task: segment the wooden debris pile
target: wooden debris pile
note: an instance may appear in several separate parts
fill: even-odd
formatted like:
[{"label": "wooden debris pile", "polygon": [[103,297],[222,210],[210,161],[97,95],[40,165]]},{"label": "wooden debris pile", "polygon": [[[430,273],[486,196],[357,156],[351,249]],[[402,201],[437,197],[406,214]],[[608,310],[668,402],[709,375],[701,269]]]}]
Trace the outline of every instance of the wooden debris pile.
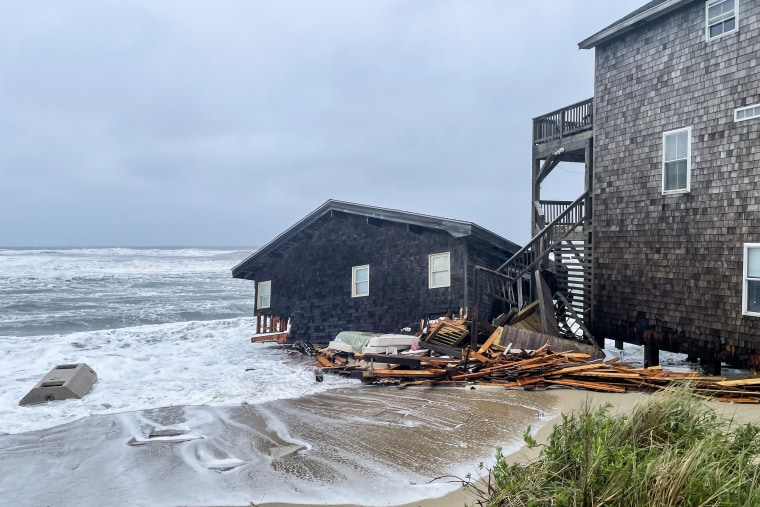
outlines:
[{"label": "wooden debris pile", "polygon": [[651,391],[677,385],[689,385],[697,396],[729,402],[760,403],[760,379],[728,380],[722,377],[704,376],[692,371],[672,371],[657,367],[642,368],[620,362],[618,358],[608,360],[592,359],[589,354],[575,351],[553,352],[548,344],[531,351],[496,344],[503,331],[499,326],[476,351],[465,346],[456,357],[436,354],[425,346],[438,342],[452,348],[459,344],[467,334],[464,322],[441,322],[420,343],[421,350],[394,355],[378,354],[350,354],[325,348],[315,348],[315,357],[324,371],[360,378],[366,383],[395,385],[402,387],[417,385],[486,385],[527,389],[560,387],[619,393],[630,390]]}]

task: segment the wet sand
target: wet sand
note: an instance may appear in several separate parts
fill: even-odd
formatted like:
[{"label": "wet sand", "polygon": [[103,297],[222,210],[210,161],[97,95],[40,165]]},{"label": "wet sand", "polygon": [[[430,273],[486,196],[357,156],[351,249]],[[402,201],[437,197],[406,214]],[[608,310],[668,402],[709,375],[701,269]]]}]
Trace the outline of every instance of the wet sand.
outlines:
[{"label": "wet sand", "polygon": [[[611,414],[622,414],[627,413],[637,404],[646,400],[650,395],[639,393],[614,394],[558,389],[549,391],[559,404],[559,410],[547,415],[538,431],[534,433],[534,438],[540,443],[545,443],[555,426],[561,419],[561,414],[579,410],[587,400],[595,407],[608,403],[612,406]],[[459,488],[443,496],[404,504],[397,507],[457,507],[477,505],[478,498],[472,492]],[[760,418],[760,405],[746,405],[715,402],[709,402],[710,406],[724,418],[737,424],[756,423]],[[517,449],[505,456],[509,463],[527,463],[537,458],[541,448],[530,449],[523,445]],[[275,503],[265,503],[256,507],[289,507],[293,504]],[[359,507],[358,505],[348,503],[340,507]],[[302,504],[301,507],[317,507],[316,504]],[[389,505],[378,501],[377,506]]]},{"label": "wet sand", "polygon": [[[596,393],[563,389],[554,389],[549,391],[512,391],[535,397],[551,396],[554,409],[549,412],[542,412],[540,420],[537,415],[524,426],[516,436],[520,442],[510,447],[504,446],[508,462],[513,463],[517,462],[526,463],[538,456],[539,449],[529,449],[522,444],[522,433],[528,425],[539,430],[533,432],[534,438],[540,443],[544,443],[557,423],[561,418],[561,414],[578,410],[587,398],[594,407],[608,402],[613,406],[612,413],[626,413],[637,403],[646,399],[647,395],[638,393],[614,394]],[[402,504],[397,507],[461,507],[465,505],[477,505],[478,497],[472,492],[458,487],[452,491],[442,496]],[[256,507],[290,507],[295,504],[281,503],[261,503]],[[495,452],[495,445],[490,450],[486,463],[492,463]],[[343,507],[360,507],[359,503],[346,503],[344,504],[331,504]],[[748,421],[752,417],[760,416],[760,405],[754,412],[754,416],[750,413],[746,414]],[[381,506],[393,505],[379,501],[372,505]],[[299,504],[303,507],[316,507],[320,504]],[[476,463],[469,471],[476,477]],[[727,409],[726,404],[721,407],[716,404],[719,409]],[[744,410],[749,407],[740,407]]]},{"label": "wet sand", "polygon": [[496,446],[519,449],[524,428],[539,423],[538,413],[552,414],[559,407],[555,395],[543,392],[509,391],[495,388],[461,389],[432,389],[358,386],[264,404],[221,407],[172,407],[111,415],[94,415],[69,424],[35,432],[0,436],[0,497],[20,505],[111,505],[116,497],[121,505],[256,505],[281,503],[307,505],[390,505],[415,504],[427,498],[439,498],[459,488],[458,478],[475,468],[480,461],[493,457]]},{"label": "wet sand", "polygon": [[[535,438],[544,441],[561,414],[577,410],[587,397],[595,404],[610,402],[618,412],[625,412],[647,395],[635,394],[614,395],[565,390],[537,391],[510,391],[497,388],[475,389],[432,389],[361,386],[264,404],[227,407],[173,407],[114,415],[92,416],[73,423],[37,432],[0,436],[0,498],[17,505],[122,505],[251,506],[319,505],[370,506],[459,506],[476,504],[471,492],[463,492],[456,478],[477,472],[478,462],[492,463],[497,445],[503,447],[510,460],[531,460],[537,451],[522,448],[522,434],[526,427],[539,428]],[[760,407],[714,403],[719,412],[740,422],[759,420]]]}]

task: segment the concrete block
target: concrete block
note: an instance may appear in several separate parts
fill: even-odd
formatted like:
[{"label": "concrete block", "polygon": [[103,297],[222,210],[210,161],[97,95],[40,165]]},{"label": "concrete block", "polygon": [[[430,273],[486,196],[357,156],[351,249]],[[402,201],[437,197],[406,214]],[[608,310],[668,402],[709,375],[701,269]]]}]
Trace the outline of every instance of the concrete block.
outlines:
[{"label": "concrete block", "polygon": [[80,399],[89,392],[93,385],[97,380],[97,374],[85,363],[57,365],[19,402],[19,406],[45,403],[50,401],[74,398]]}]

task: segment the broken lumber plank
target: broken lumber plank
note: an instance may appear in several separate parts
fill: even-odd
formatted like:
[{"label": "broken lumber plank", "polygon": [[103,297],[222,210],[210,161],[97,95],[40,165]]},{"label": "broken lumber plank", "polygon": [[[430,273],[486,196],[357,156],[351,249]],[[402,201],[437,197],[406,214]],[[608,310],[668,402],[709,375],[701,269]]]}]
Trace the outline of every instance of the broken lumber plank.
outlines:
[{"label": "broken lumber plank", "polygon": [[751,398],[747,397],[747,398],[718,397],[716,398],[712,398],[718,401],[732,403],[744,403],[748,404],[750,403],[755,404],[760,403],[760,400],[757,398]]},{"label": "broken lumber plank", "polygon": [[496,328],[496,329],[479,349],[477,352],[480,354],[484,354],[491,346],[496,340],[500,338],[504,328],[500,326]]},{"label": "broken lumber plank", "polygon": [[527,364],[523,364],[518,367],[518,370],[522,371],[534,369],[538,369],[547,367],[555,365],[562,362],[562,358],[540,358],[544,360]]},{"label": "broken lumber plank", "polygon": [[336,354],[331,357],[331,359],[333,362],[343,366],[347,365],[348,361],[346,358]]},{"label": "broken lumber plank", "polygon": [[472,360],[480,362],[484,364],[488,363],[489,359],[481,354],[473,351],[474,352],[470,352],[468,356],[470,360]]},{"label": "broken lumber plank", "polygon": [[535,377],[533,378],[518,378],[516,381],[518,385],[522,387],[522,386],[533,385],[539,383],[544,382],[544,378],[542,377]]},{"label": "broken lumber plank", "polygon": [[547,357],[540,357],[536,358],[532,358],[523,360],[505,362],[490,366],[479,371],[489,373],[494,373],[498,372],[503,373],[508,371],[511,372],[524,371],[533,368],[542,368],[547,366]]},{"label": "broken lumber plank", "polygon": [[549,335],[559,337],[559,329],[552,297],[552,293],[540,269],[535,272],[536,283],[537,299],[539,303],[539,313],[542,333]]},{"label": "broken lumber plank", "polygon": [[452,375],[450,378],[454,381],[458,381],[476,379],[482,378],[491,375],[491,372],[481,370],[481,371],[469,373],[464,373],[456,375]]},{"label": "broken lumber plank", "polygon": [[622,379],[623,381],[631,384],[636,386],[640,388],[645,387],[656,390],[664,390],[669,388],[667,384],[664,385],[656,384],[640,378],[641,379]]},{"label": "broken lumber plank", "polygon": [[[656,365],[658,366],[654,366],[643,368],[631,368],[631,371],[644,372],[651,372],[663,370],[661,365]],[[628,363],[622,363],[625,364],[630,364]]]},{"label": "broken lumber plank", "polygon": [[596,378],[624,379],[638,379],[642,377],[639,374],[635,373],[627,373],[595,371],[581,371],[572,374],[572,376],[597,377]]},{"label": "broken lumber plank", "polygon": [[535,313],[539,305],[538,301],[533,301],[533,302],[525,306],[515,315],[507,321],[508,325],[513,326],[518,323],[528,318]]},{"label": "broken lumber plank", "polygon": [[286,331],[282,333],[275,333],[263,335],[255,336],[251,337],[251,343],[261,343],[276,342],[279,344],[283,344],[286,342],[288,334]]},{"label": "broken lumber plank", "polygon": [[[587,360],[585,361],[591,360],[591,355],[586,353],[571,351],[564,351],[562,352],[556,352],[554,355],[565,357],[572,360]],[[597,360],[599,359],[594,359]]]},{"label": "broken lumber plank", "polygon": [[589,370],[601,370],[606,368],[609,369],[610,367],[603,363],[589,363],[583,365],[575,366],[571,366],[552,371],[547,373],[547,376],[563,375],[563,374],[579,372]]},{"label": "broken lumber plank", "polygon": [[709,387],[699,387],[694,389],[695,391],[706,394],[712,396],[716,396],[720,395],[727,396],[734,396],[738,397],[749,396],[759,397],[760,393],[754,391],[740,390],[732,390],[724,388],[718,388],[707,386]]},{"label": "broken lumber plank", "polygon": [[436,368],[446,368],[458,365],[462,361],[458,359],[454,359],[426,357],[422,364]]},{"label": "broken lumber plank", "polygon": [[446,372],[446,370],[442,369],[412,370],[390,369],[373,369],[367,371],[368,376],[399,377],[430,377],[443,376]]},{"label": "broken lumber plank", "polygon": [[502,343],[512,343],[512,348],[526,350],[537,349],[541,346],[547,344],[554,350],[570,351],[589,354],[589,357],[593,359],[604,359],[604,353],[590,345],[573,340],[548,335],[511,326],[505,326],[502,338]]},{"label": "broken lumber plank", "polygon": [[625,387],[623,386],[600,383],[592,382],[588,382],[566,379],[557,379],[553,380],[547,379],[546,382],[550,384],[560,385],[568,387],[573,387],[604,392],[623,393],[625,392]]},{"label": "broken lumber plank", "polygon": [[338,365],[336,365],[331,361],[327,358],[320,354],[318,354],[314,356],[319,363],[323,366],[328,367],[335,367]]},{"label": "broken lumber plank", "polygon": [[746,378],[748,379],[730,380],[725,380],[716,382],[716,384],[724,387],[745,386],[760,386],[760,378]]}]

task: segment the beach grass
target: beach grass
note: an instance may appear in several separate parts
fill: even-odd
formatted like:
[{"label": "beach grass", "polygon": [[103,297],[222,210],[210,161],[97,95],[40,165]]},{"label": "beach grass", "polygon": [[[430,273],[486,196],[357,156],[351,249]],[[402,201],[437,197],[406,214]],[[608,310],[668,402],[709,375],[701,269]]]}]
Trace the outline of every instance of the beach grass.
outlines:
[{"label": "beach grass", "polygon": [[478,504],[493,506],[540,507],[653,506],[760,506],[760,428],[753,423],[739,424],[718,414],[707,402],[692,395],[688,388],[663,392],[649,397],[626,414],[611,415],[612,405],[606,404],[594,408],[588,399],[575,411],[563,415],[560,423],[555,425],[545,444],[541,446],[526,432],[524,438],[528,447],[541,447],[538,457],[527,463],[514,463],[497,450],[496,463],[490,471],[489,488]]}]

